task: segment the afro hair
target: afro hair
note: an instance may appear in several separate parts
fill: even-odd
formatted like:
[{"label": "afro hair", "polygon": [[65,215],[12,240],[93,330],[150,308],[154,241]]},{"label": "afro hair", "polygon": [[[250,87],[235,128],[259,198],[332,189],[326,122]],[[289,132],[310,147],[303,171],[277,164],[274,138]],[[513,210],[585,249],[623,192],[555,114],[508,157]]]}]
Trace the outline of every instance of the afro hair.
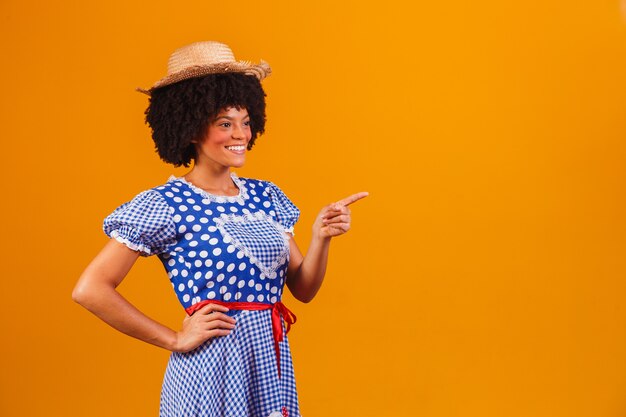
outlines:
[{"label": "afro hair", "polygon": [[247,147],[249,151],[253,146],[258,135],[263,134],[265,127],[265,93],[260,82],[256,77],[240,73],[218,73],[185,80],[152,90],[149,105],[145,112],[146,122],[151,128],[156,150],[162,160],[175,166],[188,166],[196,157],[195,147],[192,141],[204,137],[211,122],[221,110],[232,107],[239,109],[245,108],[249,114],[252,135]]}]

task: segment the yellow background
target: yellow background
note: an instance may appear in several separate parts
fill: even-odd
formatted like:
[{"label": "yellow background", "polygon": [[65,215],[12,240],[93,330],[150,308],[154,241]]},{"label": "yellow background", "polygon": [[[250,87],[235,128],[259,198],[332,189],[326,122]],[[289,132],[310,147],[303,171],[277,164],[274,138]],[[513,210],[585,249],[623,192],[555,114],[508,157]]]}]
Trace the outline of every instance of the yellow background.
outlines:
[{"label": "yellow background", "polygon": [[[71,301],[71,290],[82,270],[107,240],[100,230],[102,219],[122,202],[184,170],[171,168],[158,160],[142,117],[148,99],[132,89],[149,86],[164,75],[167,57],[177,47],[199,40],[220,40],[230,45],[239,59],[268,60],[275,73],[264,83],[268,96],[268,126],[239,175],[268,179],[278,184],[303,211],[295,234],[302,249],[308,245],[312,220],[322,205],[364,189],[372,196],[354,205],[353,231],[333,243],[329,272],[320,295],[307,306],[285,297],[299,321],[290,333],[303,416],[548,417],[626,416],[626,245],[625,198],[626,26],[618,0],[444,1],[331,1],[147,2],[37,2],[2,0],[0,7],[0,125],[2,129],[2,271],[0,389],[0,416],[155,416],[167,352],[119,334]],[[140,261],[119,290],[147,314],[177,329],[183,315],[157,258]]]}]

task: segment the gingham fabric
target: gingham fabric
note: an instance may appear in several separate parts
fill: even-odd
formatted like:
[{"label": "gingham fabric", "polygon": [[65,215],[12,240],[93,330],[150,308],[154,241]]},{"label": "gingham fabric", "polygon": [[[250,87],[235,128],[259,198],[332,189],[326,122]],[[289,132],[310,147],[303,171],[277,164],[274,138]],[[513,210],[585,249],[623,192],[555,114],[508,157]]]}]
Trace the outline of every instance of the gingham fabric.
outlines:
[{"label": "gingham fabric", "polygon": [[165,375],[161,397],[160,417],[190,417],[194,416],[235,417],[268,417],[272,412],[295,417],[300,416],[292,362],[287,338],[280,342],[281,356],[281,379],[277,374],[277,364],[271,328],[271,311],[242,311],[235,315],[237,321],[235,329],[230,335],[212,339],[190,353],[172,353]]},{"label": "gingham fabric", "polygon": [[[104,222],[105,233],[144,255],[157,254],[164,266],[176,295],[184,309],[207,300],[252,302],[273,304],[281,300],[289,258],[289,239],[285,232],[292,232],[300,211],[276,185],[266,181],[244,178],[231,174],[232,180],[239,190],[237,196],[218,196],[210,194],[181,178],[171,177],[166,184],[141,193],[131,201],[117,208]],[[270,315],[268,311],[244,311],[239,313],[235,331],[229,336],[213,340],[188,354],[173,354],[164,380],[162,402],[162,417],[181,416],[189,417],[260,416],[266,417],[276,412],[294,417],[299,415],[294,377],[288,342],[281,342],[281,378],[278,374]]]},{"label": "gingham fabric", "polygon": [[[288,258],[289,252],[289,243],[282,227],[263,212],[260,211],[254,214],[248,214],[243,216],[222,214],[216,221],[216,225],[222,234],[230,239],[236,248],[243,251],[253,264],[257,266],[264,275],[271,278],[276,276],[278,267],[282,265]],[[273,243],[281,239],[285,243],[281,246]]]},{"label": "gingham fabric", "polygon": [[268,193],[272,204],[276,209],[276,219],[285,229],[289,233],[294,234],[294,226],[298,219],[300,214],[299,210],[279,188],[274,184],[268,181],[267,186]]},{"label": "gingham fabric", "polygon": [[145,191],[136,196],[133,200],[120,206],[109,216],[104,221],[103,228],[106,234],[129,246],[132,250],[137,250],[144,256],[161,253],[171,244],[176,241],[176,232],[174,223],[169,213],[169,208],[161,195],[152,191]]}]

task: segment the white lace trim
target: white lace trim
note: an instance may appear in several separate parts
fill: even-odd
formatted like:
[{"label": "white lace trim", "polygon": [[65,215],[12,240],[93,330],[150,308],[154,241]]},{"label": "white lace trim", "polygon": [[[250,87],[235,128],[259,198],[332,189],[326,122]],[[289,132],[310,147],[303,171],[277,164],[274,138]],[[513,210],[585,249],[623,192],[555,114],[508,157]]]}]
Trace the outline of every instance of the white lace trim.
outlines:
[{"label": "white lace trim", "polygon": [[[266,277],[271,279],[271,275],[277,271],[277,268],[289,259],[289,238],[286,234],[287,230],[279,223],[275,221],[263,211],[259,211],[255,213],[249,213],[244,215],[228,214],[222,214],[216,219],[215,224],[224,237],[228,237],[238,249],[242,250],[252,263],[255,264]],[[275,258],[273,262],[268,266],[264,265],[244,244],[226,230],[224,226],[227,223],[236,223],[243,224],[252,221],[266,221],[271,224],[280,231],[283,238],[284,247],[279,257]]]},{"label": "white lace trim", "polygon": [[113,238],[119,242],[126,245],[130,249],[135,251],[139,251],[149,255],[151,254],[151,249],[145,245],[133,243],[127,238],[121,236],[117,230],[113,230],[110,235],[112,239]]},{"label": "white lace trim", "polygon": [[235,196],[224,196],[212,194],[196,186],[182,177],[177,177],[173,175],[169,177],[168,182],[177,181],[187,185],[195,193],[210,201],[220,203],[225,203],[227,202],[244,204],[246,199],[248,199],[248,193],[244,183],[234,172],[230,173],[231,178],[239,190],[239,194]]},{"label": "white lace trim", "polygon": [[283,417],[283,414],[280,412],[275,412],[277,411],[270,413],[268,417]]}]

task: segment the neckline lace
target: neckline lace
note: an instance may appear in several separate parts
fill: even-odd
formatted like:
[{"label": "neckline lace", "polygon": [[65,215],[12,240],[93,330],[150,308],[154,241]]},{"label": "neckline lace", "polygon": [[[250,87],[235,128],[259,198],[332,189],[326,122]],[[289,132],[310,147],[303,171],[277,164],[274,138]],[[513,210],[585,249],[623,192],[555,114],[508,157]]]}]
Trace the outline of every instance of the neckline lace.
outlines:
[{"label": "neckline lace", "polygon": [[248,198],[247,188],[241,179],[232,171],[230,175],[233,182],[239,190],[238,194],[234,196],[220,195],[212,194],[188,181],[183,177],[170,176],[169,181],[178,181],[188,186],[192,191],[206,199],[219,203],[230,202],[237,202],[243,204],[244,200]]}]

